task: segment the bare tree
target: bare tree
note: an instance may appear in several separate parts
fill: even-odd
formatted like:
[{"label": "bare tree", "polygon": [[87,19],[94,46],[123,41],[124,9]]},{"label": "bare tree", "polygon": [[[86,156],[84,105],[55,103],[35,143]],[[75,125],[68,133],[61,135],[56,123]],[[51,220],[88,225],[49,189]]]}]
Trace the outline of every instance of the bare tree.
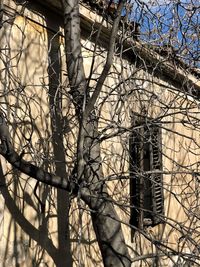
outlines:
[{"label": "bare tree", "polygon": [[[33,73],[27,72],[28,79],[23,83],[20,66],[16,66],[24,55],[26,64],[26,37],[25,24],[20,28],[22,46],[18,48],[11,30],[12,42],[7,43],[6,25],[12,23],[17,14],[11,18],[7,14],[1,24],[5,43],[1,58],[2,65],[1,78],[2,89],[0,123],[1,154],[15,170],[8,170],[7,174],[1,172],[2,186],[2,193],[5,203],[18,225],[50,255],[57,266],[71,266],[73,261],[78,266],[83,266],[84,262],[78,251],[78,259],[72,259],[70,255],[71,245],[70,211],[75,197],[80,216],[74,218],[78,227],[78,245],[83,244],[83,217],[89,214],[101,254],[104,266],[130,266],[135,263],[144,266],[160,266],[171,263],[175,266],[187,266],[187,264],[199,264],[198,241],[199,231],[196,227],[199,218],[198,211],[199,202],[198,181],[199,144],[198,139],[199,127],[198,104],[199,75],[197,70],[199,62],[198,55],[194,47],[198,48],[198,3],[190,2],[173,1],[167,5],[159,1],[84,1],[61,0],[59,4],[63,12],[61,21],[54,22],[55,32],[47,33],[48,45],[41,45],[41,65],[47,66],[48,83],[45,76],[37,73],[37,64]],[[7,182],[13,185],[13,195],[18,198],[20,184],[18,184],[19,172],[38,180],[32,190],[40,208],[36,208],[28,193],[22,193],[22,199],[36,210],[41,221],[40,229],[35,228],[19,210],[20,202],[12,201]],[[95,20],[88,22],[92,29],[84,39],[89,40],[90,44],[81,42],[81,18],[79,9],[81,4],[93,7],[101,23],[96,24]],[[57,203],[58,221],[58,250],[48,232],[48,221],[51,216],[51,203]],[[31,80],[34,75],[42,78],[42,90],[48,97],[45,103],[42,95],[36,97],[37,83]],[[170,211],[171,205],[181,209],[182,214],[180,219]],[[85,50],[90,55],[89,70],[85,67]],[[28,3],[26,8],[38,12],[43,12],[37,7]],[[53,187],[58,188],[56,201],[51,199]],[[132,248],[126,236],[127,232],[132,233]],[[44,50],[48,58],[48,64],[42,61]],[[58,56],[60,49],[60,42],[64,44],[63,54]],[[50,27],[50,22],[46,16],[46,29]],[[42,111],[35,115],[33,107]],[[59,29],[59,25],[63,25],[63,32]],[[94,259],[91,263],[97,264],[98,260]],[[43,128],[38,124],[47,124]],[[19,26],[15,20],[16,30]],[[38,198],[37,190],[41,191]],[[177,233],[174,240],[173,232]],[[45,110],[47,103],[49,107]]]}]

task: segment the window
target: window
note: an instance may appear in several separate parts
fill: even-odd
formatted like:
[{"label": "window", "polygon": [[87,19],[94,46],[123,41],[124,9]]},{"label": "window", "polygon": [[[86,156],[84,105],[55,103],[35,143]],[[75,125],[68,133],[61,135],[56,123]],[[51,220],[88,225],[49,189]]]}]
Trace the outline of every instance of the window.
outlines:
[{"label": "window", "polygon": [[145,122],[141,123],[135,123],[134,126],[135,126],[130,138],[130,197],[131,211],[130,224],[137,227],[141,229],[145,226],[153,226],[158,224],[162,222],[162,216],[164,211],[163,202],[164,202],[163,195],[163,178],[161,173],[162,167],[161,140],[161,130],[160,126]]}]

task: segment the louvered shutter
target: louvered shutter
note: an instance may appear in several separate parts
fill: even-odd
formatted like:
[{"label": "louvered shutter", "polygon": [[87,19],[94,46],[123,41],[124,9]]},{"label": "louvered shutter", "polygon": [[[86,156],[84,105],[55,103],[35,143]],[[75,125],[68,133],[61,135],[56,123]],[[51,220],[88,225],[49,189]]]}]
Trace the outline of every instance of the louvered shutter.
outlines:
[{"label": "louvered shutter", "polygon": [[130,180],[130,203],[132,207],[131,209],[130,224],[136,227],[138,227],[139,222],[140,210],[140,186],[138,173],[140,172],[141,156],[141,138],[139,130],[137,130],[132,133],[130,140],[130,173],[131,171]]},{"label": "louvered shutter", "polygon": [[157,126],[153,126],[151,130],[151,145],[150,143],[151,149],[151,171],[156,173],[151,174],[152,190],[152,199],[153,217],[152,215],[154,225],[160,223],[162,220],[163,211],[164,207],[163,186],[163,177],[161,173],[157,173],[155,172],[160,172],[162,168],[162,164],[161,143],[161,132],[159,127]]},{"label": "louvered shutter", "polygon": [[[149,125],[144,125],[133,132],[130,139],[130,177],[130,203],[132,206],[131,211],[130,224],[135,226],[141,229],[145,226],[155,225],[162,222],[162,217],[164,208],[163,201],[164,203],[163,192],[163,178],[160,172],[162,168],[161,141],[161,132],[159,126]],[[150,171],[154,174],[145,173]]]}]

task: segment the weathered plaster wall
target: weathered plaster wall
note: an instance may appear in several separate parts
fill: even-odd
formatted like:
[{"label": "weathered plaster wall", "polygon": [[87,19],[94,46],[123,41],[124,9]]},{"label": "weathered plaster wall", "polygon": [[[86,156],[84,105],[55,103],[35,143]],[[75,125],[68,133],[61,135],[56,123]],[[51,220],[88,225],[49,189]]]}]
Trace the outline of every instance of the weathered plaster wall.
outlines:
[{"label": "weathered plaster wall", "polygon": [[[99,131],[102,137],[111,136],[102,143],[102,163],[106,182],[113,197],[116,202],[116,208],[123,223],[124,234],[133,257],[147,254],[158,253],[153,244],[144,238],[143,234],[136,233],[132,244],[130,230],[126,225],[129,221],[129,136],[133,111],[140,114],[146,110],[148,116],[163,124],[162,134],[164,177],[165,201],[165,214],[169,223],[146,229],[144,233],[148,233],[152,239],[166,239],[166,244],[175,249],[189,251],[192,247],[188,239],[180,239],[183,232],[187,235],[186,227],[190,230],[197,226],[196,211],[198,207],[198,187],[191,170],[198,170],[196,164],[199,160],[198,134],[198,113],[197,104],[193,99],[189,99],[179,92],[174,93],[174,85],[134,65],[130,65],[130,61],[124,58],[115,57],[115,63],[106,81],[104,88],[97,105],[100,112]],[[9,19],[1,31],[1,65],[2,101],[9,120],[11,132],[16,148],[20,152],[25,151],[25,157],[37,164],[49,170],[54,171],[56,167],[54,162],[51,118],[55,108],[50,101],[50,87],[56,88],[57,94],[62,93],[63,98],[62,109],[65,125],[63,134],[66,151],[66,171],[70,170],[73,166],[76,141],[77,124],[70,98],[66,74],[63,36],[56,31],[62,30],[60,21],[52,17],[52,13],[45,13],[36,7],[23,10],[27,17],[12,12],[17,8],[12,1],[7,1],[14,10],[9,10],[10,14]],[[57,223],[57,191],[41,186],[38,190],[41,200],[46,202],[45,213],[41,214],[41,208],[33,192],[36,182],[32,179],[11,170],[9,165],[2,160],[2,164],[8,185],[2,191],[3,199],[6,199],[4,215],[1,210],[0,221],[5,221],[0,226],[0,245],[2,249],[0,257],[2,266],[17,266],[17,262],[22,266],[56,266],[52,259],[56,259],[58,242]],[[101,258],[99,254],[98,247],[89,217],[89,212],[83,203],[73,201],[70,212],[70,236],[72,243],[72,251],[75,267],[81,262],[85,266],[101,266]],[[82,41],[85,71],[88,77],[92,60],[94,44],[84,36]],[[104,47],[97,47],[98,56],[95,65],[95,74],[90,85],[93,89],[101,72],[102,65],[105,61],[106,52]],[[117,137],[115,133],[120,129],[125,132]],[[183,121],[193,120],[193,127]],[[180,221],[184,231],[175,221]],[[151,266],[154,259],[154,255],[149,261]],[[33,240],[39,240],[41,247]],[[41,248],[42,246],[49,252],[47,253]],[[166,267],[170,263],[166,259]],[[137,261],[133,266],[139,266]],[[22,219],[21,214],[27,219]],[[118,180],[120,173],[122,178]],[[59,70],[59,75],[55,74]]]}]

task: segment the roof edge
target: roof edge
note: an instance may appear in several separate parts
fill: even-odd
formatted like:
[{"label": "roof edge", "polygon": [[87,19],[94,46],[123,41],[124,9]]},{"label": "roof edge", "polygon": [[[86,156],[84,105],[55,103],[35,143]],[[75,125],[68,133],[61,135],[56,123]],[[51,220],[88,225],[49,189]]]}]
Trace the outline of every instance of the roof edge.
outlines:
[{"label": "roof edge", "polygon": [[[158,66],[159,68],[157,71],[163,75],[171,79],[175,82],[178,82],[183,87],[187,86],[187,89],[190,85],[193,89],[200,90],[200,79],[196,77],[199,76],[199,71],[195,71],[196,76],[194,74],[194,70],[189,70],[177,64],[170,62],[168,58],[161,55],[157,52],[151,48],[147,47],[147,44],[143,43],[143,42],[130,37],[126,41],[124,45],[133,53],[133,56],[137,56],[150,62],[151,66]],[[109,41],[110,33],[113,25],[109,22],[104,20],[102,24],[102,16],[92,10],[88,5],[81,1],[80,8],[81,26],[86,29],[90,26],[97,28],[101,25],[103,38]],[[40,0],[33,1],[35,0],[29,0],[31,1],[36,2],[51,9],[58,14],[62,14],[62,8],[59,0],[42,0],[42,4]],[[21,0],[18,0],[20,5]],[[9,0],[3,0],[6,2]]]}]

